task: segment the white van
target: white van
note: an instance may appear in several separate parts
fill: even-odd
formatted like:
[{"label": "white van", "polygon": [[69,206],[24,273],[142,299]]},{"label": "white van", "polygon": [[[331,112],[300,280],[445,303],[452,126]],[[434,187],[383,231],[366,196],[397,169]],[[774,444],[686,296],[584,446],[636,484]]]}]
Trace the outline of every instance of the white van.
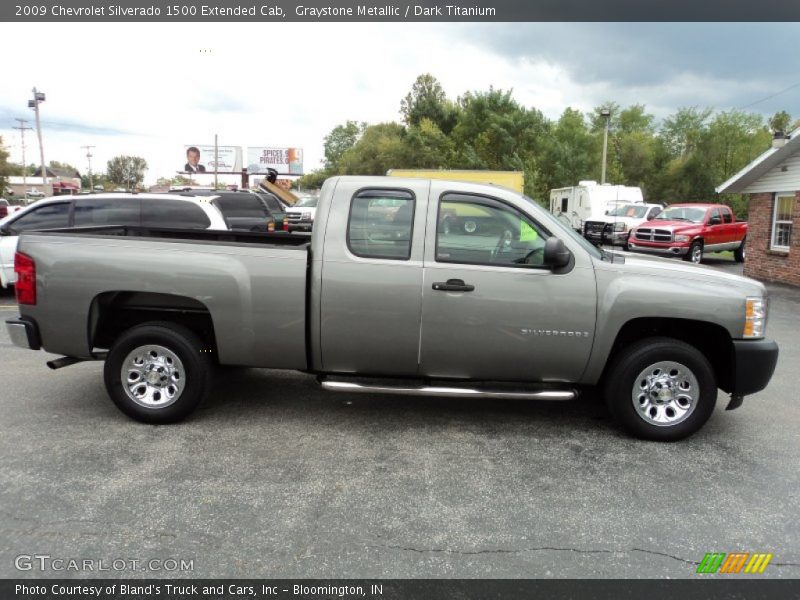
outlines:
[{"label": "white van", "polygon": [[550,209],[551,213],[582,234],[585,221],[599,219],[622,204],[639,204],[644,202],[641,188],[633,186],[616,185],[608,184],[598,185],[596,181],[580,181],[577,186],[554,189],[550,191]]}]

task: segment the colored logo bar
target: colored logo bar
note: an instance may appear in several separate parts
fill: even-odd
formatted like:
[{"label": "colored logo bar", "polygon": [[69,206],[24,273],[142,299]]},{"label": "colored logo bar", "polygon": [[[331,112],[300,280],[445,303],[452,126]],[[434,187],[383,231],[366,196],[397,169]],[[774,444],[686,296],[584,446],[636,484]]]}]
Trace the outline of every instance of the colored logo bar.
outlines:
[{"label": "colored logo bar", "polygon": [[764,572],[767,566],[773,557],[773,553],[758,553],[741,552],[737,553],[706,553],[703,559],[697,568],[696,573],[705,573],[712,574],[716,573],[731,574],[737,574],[741,573],[750,574],[759,574]]}]

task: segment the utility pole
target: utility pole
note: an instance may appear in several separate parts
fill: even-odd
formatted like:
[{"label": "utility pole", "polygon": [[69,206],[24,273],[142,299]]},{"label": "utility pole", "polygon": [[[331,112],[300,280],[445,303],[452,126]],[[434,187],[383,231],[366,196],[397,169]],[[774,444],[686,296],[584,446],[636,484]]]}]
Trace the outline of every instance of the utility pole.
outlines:
[{"label": "utility pole", "polygon": [[214,189],[217,190],[218,188],[218,134],[215,133],[214,140]]},{"label": "utility pole", "polygon": [[44,92],[38,92],[35,87],[32,89],[33,93],[33,99],[28,101],[28,107],[33,109],[35,113],[36,128],[39,142],[40,152],[41,168],[42,170],[43,184],[47,184],[47,175],[45,163],[41,127],[39,108],[39,104],[46,99]]},{"label": "utility pole", "polygon": [[605,119],[604,136],[603,142],[602,161],[601,184],[605,184],[606,180],[607,147],[609,126],[609,122],[611,113],[609,109],[603,108],[599,114]]},{"label": "utility pole", "polygon": [[27,194],[27,189],[26,176],[27,168],[25,156],[25,140],[24,135],[26,130],[33,130],[32,128],[26,126],[27,120],[20,118],[14,118],[19,122],[19,126],[13,128],[20,131],[21,139],[22,158],[23,194]]},{"label": "utility pole", "polygon": [[94,190],[93,180],[91,166],[91,157],[92,159],[91,149],[95,147],[91,145],[86,145],[81,147],[87,151],[86,158],[87,156],[88,166],[89,188],[90,192],[93,192]]}]

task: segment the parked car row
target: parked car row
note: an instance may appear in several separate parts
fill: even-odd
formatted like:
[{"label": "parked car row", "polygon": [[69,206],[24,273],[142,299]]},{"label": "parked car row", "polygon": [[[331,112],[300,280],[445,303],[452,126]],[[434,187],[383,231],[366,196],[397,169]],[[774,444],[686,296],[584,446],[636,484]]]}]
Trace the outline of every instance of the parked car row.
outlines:
[{"label": "parked car row", "polygon": [[219,192],[211,190],[193,190],[189,192],[154,194],[109,193],[45,198],[12,213],[7,205],[0,204],[0,286],[5,287],[16,282],[13,263],[19,235],[22,231],[99,226],[125,226],[163,228],[270,232],[284,229],[287,207],[274,195],[268,192]]},{"label": "parked car row", "polygon": [[747,222],[738,221],[728,206],[720,204],[687,203],[672,205],[662,210],[660,206],[649,204],[631,204],[620,206],[600,219],[584,222],[583,236],[592,242],[623,246],[627,250],[655,255],[680,257],[694,263],[701,263],[706,252],[732,251],[737,262],[744,262],[747,230]]}]

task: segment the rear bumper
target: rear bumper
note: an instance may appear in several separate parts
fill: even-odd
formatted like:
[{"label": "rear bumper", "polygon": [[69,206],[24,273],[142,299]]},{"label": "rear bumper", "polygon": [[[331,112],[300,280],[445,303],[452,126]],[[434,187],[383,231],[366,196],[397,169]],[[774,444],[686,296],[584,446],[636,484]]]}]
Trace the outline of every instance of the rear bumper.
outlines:
[{"label": "rear bumper", "polygon": [[689,250],[688,246],[667,245],[659,246],[644,245],[640,242],[633,241],[632,239],[629,239],[628,244],[631,251],[664,256],[685,256]]},{"label": "rear bumper", "polygon": [[38,350],[41,348],[41,340],[38,328],[34,320],[19,317],[6,320],[6,326],[9,337],[12,343],[17,346],[25,349]]},{"label": "rear bumper", "polygon": [[766,388],[774,372],[777,362],[779,351],[777,344],[771,340],[764,339],[762,340],[733,340],[734,350],[734,377],[732,395],[743,396],[758,392]]}]

